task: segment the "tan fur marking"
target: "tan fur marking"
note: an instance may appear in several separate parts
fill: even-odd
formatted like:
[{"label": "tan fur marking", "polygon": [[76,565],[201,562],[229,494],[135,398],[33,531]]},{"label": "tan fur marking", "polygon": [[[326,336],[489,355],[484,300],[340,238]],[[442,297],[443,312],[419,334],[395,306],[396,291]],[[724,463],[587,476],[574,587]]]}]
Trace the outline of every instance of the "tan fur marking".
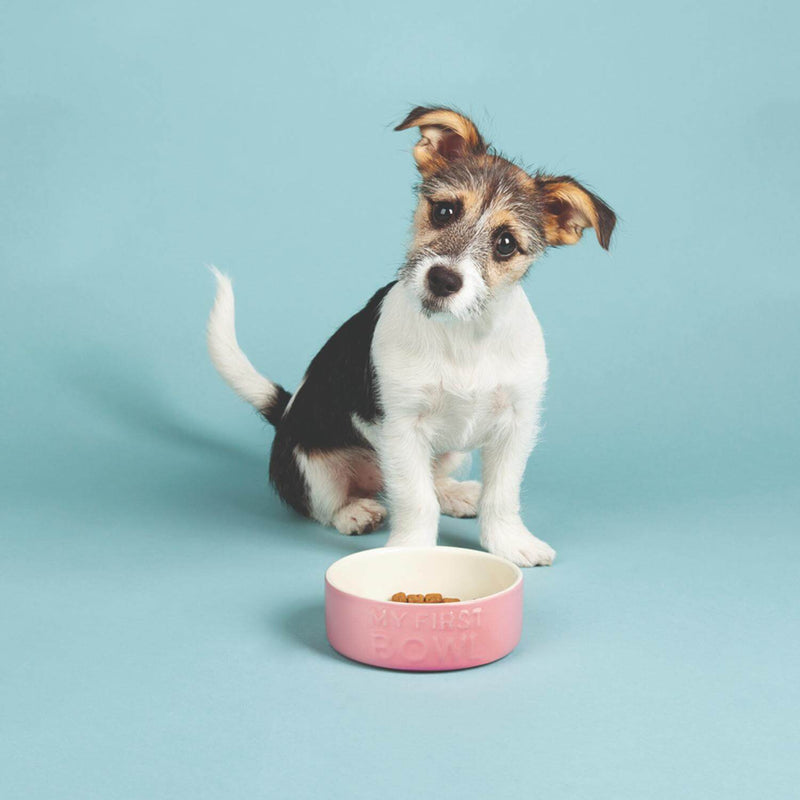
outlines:
[{"label": "tan fur marking", "polygon": [[414,147],[413,156],[422,175],[429,175],[445,167],[451,157],[458,157],[469,154],[475,154],[485,151],[486,147],[474,123],[466,117],[450,109],[425,109],[423,113],[412,113],[407,120],[397,126],[394,130],[405,130],[412,127],[419,127],[421,138]]},{"label": "tan fur marking", "polygon": [[530,265],[531,260],[530,257],[524,256],[518,254],[505,261],[499,262],[493,259],[488,262],[486,269],[486,282],[492,289],[504,283],[512,283],[520,279],[525,273]]},{"label": "tan fur marking", "polygon": [[[506,260],[499,261],[492,257],[487,264],[486,271],[486,280],[488,285],[493,288],[502,283],[512,283],[522,277],[528,269],[531,260],[529,256],[518,253]],[[528,246],[523,228],[513,211],[505,207],[501,207],[494,212],[490,218],[491,229],[507,228],[525,250]]]},{"label": "tan fur marking", "polygon": [[413,127],[419,127],[423,137],[428,135],[424,129],[428,127],[434,127],[439,129],[446,128],[455,132],[464,139],[471,151],[476,150],[482,143],[482,139],[474,123],[468,118],[450,109],[431,109],[409,122],[397,126],[396,130],[403,130]]},{"label": "tan fur marking", "polygon": [[552,245],[573,244],[580,240],[584,229],[589,227],[596,228],[598,223],[597,211],[587,193],[578,186],[564,182],[545,184],[543,188],[545,200],[545,216],[544,229],[547,242]]},{"label": "tan fur marking", "polygon": [[[498,156],[483,154],[471,158],[474,176],[480,176],[482,169],[495,169],[499,166],[514,179],[499,191],[493,184],[463,182],[449,191],[444,188],[420,199],[414,218],[414,239],[411,250],[418,251],[427,248],[437,251],[437,239],[448,236],[448,228],[440,229],[432,224],[430,218],[430,204],[443,201],[458,201],[461,206],[461,216],[458,224],[470,226],[476,229],[480,221],[480,234],[486,237],[486,256],[482,261],[482,268],[487,285],[491,288],[517,281],[525,274],[531,263],[530,251],[532,246],[526,226],[514,211],[519,203],[533,203],[533,192],[536,188],[534,180],[518,167]],[[503,260],[497,259],[493,252],[492,233],[500,228],[507,228],[517,240],[526,254],[518,254]],[[515,181],[518,191],[512,189]],[[488,217],[481,218],[488,210]]]}]

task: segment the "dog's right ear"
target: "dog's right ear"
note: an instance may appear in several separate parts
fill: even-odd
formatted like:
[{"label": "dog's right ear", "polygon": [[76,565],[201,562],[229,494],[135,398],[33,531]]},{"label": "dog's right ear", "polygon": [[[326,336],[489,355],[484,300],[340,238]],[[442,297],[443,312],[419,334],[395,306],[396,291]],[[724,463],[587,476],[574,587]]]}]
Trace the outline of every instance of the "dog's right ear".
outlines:
[{"label": "dog's right ear", "polygon": [[487,146],[473,122],[465,116],[449,108],[428,108],[419,106],[413,109],[395,130],[399,131],[414,127],[419,127],[421,136],[414,148],[413,154],[419,170],[424,178],[444,167],[453,160],[470,154],[477,155],[487,153]]}]

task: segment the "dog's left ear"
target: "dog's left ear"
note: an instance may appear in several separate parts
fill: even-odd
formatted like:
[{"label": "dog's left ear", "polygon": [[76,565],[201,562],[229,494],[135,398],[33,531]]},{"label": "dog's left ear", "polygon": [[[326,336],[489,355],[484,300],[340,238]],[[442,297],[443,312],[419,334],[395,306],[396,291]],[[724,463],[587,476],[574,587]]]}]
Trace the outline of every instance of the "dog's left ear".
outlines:
[{"label": "dog's left ear", "polygon": [[598,241],[603,248],[608,250],[612,233],[616,223],[616,216],[610,207],[602,200],[579,184],[576,180],[567,176],[554,177],[539,174],[535,178],[539,196],[544,215],[544,229],[546,242],[552,246],[573,244],[580,240],[584,229],[589,227],[594,228]]},{"label": "dog's left ear", "polygon": [[419,106],[413,109],[403,121],[394,130],[399,131],[414,127],[420,128],[421,138],[414,148],[413,154],[419,170],[426,177],[445,167],[450,161],[467,155],[487,153],[487,146],[473,122],[462,114],[447,108],[428,108]]}]

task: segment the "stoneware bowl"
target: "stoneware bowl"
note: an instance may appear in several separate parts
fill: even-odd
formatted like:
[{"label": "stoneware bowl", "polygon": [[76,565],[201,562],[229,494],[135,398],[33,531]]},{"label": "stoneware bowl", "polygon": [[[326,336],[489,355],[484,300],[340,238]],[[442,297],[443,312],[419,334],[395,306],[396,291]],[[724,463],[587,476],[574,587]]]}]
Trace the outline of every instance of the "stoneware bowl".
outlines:
[{"label": "stoneware bowl", "polygon": [[[336,650],[351,659],[385,668],[419,671],[454,670],[486,664],[506,656],[519,642],[522,623],[522,574],[518,567],[505,559],[476,550],[450,547],[425,547],[421,548],[378,548],[357,553],[336,561],[326,572],[326,624],[328,640]],[[389,599],[399,591],[409,594],[440,593],[444,596],[461,598],[459,603],[433,604],[396,603]]]}]

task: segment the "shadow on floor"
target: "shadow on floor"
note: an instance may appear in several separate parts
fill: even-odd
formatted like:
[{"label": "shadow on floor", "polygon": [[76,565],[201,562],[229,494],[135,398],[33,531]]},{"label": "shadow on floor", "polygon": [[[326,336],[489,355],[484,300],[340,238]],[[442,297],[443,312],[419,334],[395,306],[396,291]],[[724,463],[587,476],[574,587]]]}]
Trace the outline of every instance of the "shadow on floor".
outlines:
[{"label": "shadow on floor", "polygon": [[[189,522],[199,520],[232,534],[266,537],[294,535],[298,549],[321,548],[339,557],[385,543],[385,535],[378,538],[347,537],[300,516],[283,505],[267,481],[268,457],[271,429],[254,414],[263,429],[260,436],[256,428],[253,447],[240,445],[208,430],[165,396],[159,381],[141,358],[102,350],[61,355],[51,365],[58,382],[66,391],[81,398],[93,414],[112,420],[124,442],[125,452],[111,440],[96,438],[83,432],[69,446],[69,460],[81,464],[81,474],[62,490],[73,497],[101,494],[115,513],[138,517],[145,514]],[[442,518],[440,544],[479,549],[477,521]]]},{"label": "shadow on floor", "polygon": [[281,634],[294,644],[312,651],[318,655],[340,661],[362,669],[375,669],[375,668],[346,658],[333,649],[328,642],[325,627],[325,615],[324,602],[315,602],[299,606],[292,606],[287,609],[283,616],[279,617],[277,628]]},{"label": "shadow on floor", "polygon": [[[253,447],[244,446],[204,428],[179,406],[169,402],[158,380],[140,359],[101,350],[79,355],[61,353],[50,366],[65,394],[76,396],[84,403],[83,419],[64,440],[63,461],[74,466],[68,480],[50,489],[50,500],[62,490],[65,504],[98,495],[118,515],[158,515],[186,521],[200,518],[230,530],[279,531],[293,518],[268,485],[267,477],[270,430],[257,414],[255,431]],[[95,435],[94,418],[103,434]]]},{"label": "shadow on floor", "polygon": [[325,611],[323,602],[315,602],[299,606],[291,606],[280,619],[279,626],[281,633],[308,649],[322,655],[340,657],[331,647],[328,642],[325,630]]},{"label": "shadow on floor", "polygon": [[[62,382],[100,412],[109,416],[129,430],[163,443],[196,450],[263,469],[265,461],[259,453],[192,425],[180,408],[171,406],[160,389],[158,380],[141,364],[131,364],[131,359],[101,351],[84,355],[79,359],[63,357],[53,364],[53,369]],[[254,417],[267,426],[254,412]]]}]

